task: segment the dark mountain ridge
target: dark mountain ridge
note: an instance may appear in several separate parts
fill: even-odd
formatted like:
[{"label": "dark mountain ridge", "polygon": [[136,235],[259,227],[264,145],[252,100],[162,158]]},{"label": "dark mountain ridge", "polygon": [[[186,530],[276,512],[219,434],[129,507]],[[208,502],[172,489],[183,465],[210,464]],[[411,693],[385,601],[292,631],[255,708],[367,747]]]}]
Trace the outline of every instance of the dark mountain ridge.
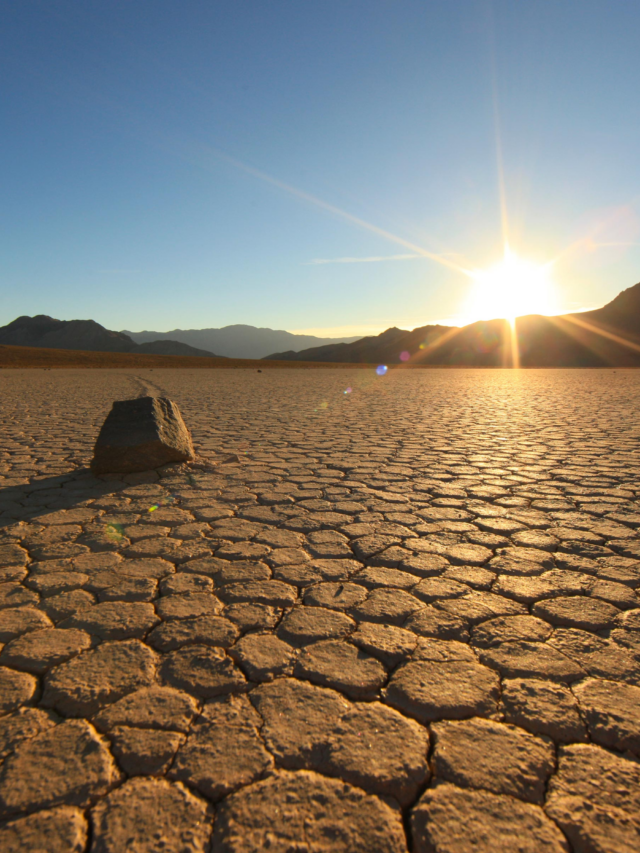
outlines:
[{"label": "dark mountain ridge", "polygon": [[296,334],[287,331],[241,324],[236,324],[218,328],[214,328],[183,330],[177,329],[167,332],[156,332],[150,331],[132,332],[124,329],[123,333],[137,343],[168,338],[196,347],[212,350],[231,358],[247,358],[260,359],[275,351],[288,350],[296,352],[303,349],[324,345],[335,345],[359,340],[358,336],[342,338],[322,338],[311,335]]},{"label": "dark mountain ridge", "polygon": [[213,353],[195,348],[178,341],[165,340],[151,342],[139,345],[125,334],[107,329],[93,320],[79,320],[63,321],[44,315],[37,315],[33,317],[23,316],[0,328],[0,344],[20,346],[84,351],[160,354],[165,355],[200,356],[212,357]]},{"label": "dark mountain ridge", "polygon": [[623,291],[604,307],[590,311],[553,317],[530,315],[516,318],[514,330],[506,320],[479,321],[461,328],[429,325],[409,331],[391,328],[376,336],[364,338],[354,343],[311,348],[300,352],[285,352],[268,355],[273,360],[384,364],[430,365],[489,367],[510,366],[516,362],[525,367],[567,367],[640,366],[640,283]]}]

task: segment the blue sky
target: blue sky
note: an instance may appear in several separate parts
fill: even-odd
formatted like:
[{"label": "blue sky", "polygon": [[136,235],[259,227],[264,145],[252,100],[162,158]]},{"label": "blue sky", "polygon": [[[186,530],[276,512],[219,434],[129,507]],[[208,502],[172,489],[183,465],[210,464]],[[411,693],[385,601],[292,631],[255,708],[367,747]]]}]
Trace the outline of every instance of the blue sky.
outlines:
[{"label": "blue sky", "polygon": [[490,267],[503,255],[505,219],[512,250],[536,264],[551,261],[560,312],[601,305],[640,279],[640,53],[637,49],[640,5],[626,0],[383,0],[236,0],[232,2],[143,0],[4,1],[1,37],[0,325],[21,314],[46,313],[62,319],[92,318],[111,328],[169,330],[241,323],[323,333],[354,334],[462,317],[474,281],[460,271]]}]

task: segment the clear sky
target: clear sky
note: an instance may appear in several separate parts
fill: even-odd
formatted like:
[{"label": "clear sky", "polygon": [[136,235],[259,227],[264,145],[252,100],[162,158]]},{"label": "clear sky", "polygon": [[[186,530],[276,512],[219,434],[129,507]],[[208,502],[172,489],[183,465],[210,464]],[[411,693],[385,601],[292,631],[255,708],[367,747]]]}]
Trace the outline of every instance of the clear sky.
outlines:
[{"label": "clear sky", "polygon": [[631,0],[335,0],[55,0],[0,0],[2,24],[0,39],[0,325],[22,314],[46,313],[61,319],[91,318],[111,328],[167,330],[242,323],[326,334],[362,334],[395,325],[408,328],[443,319],[464,320],[475,280],[463,272],[491,267],[503,256],[505,229],[512,250],[535,265],[555,261],[551,269],[558,312],[599,306],[640,279],[640,4]]}]

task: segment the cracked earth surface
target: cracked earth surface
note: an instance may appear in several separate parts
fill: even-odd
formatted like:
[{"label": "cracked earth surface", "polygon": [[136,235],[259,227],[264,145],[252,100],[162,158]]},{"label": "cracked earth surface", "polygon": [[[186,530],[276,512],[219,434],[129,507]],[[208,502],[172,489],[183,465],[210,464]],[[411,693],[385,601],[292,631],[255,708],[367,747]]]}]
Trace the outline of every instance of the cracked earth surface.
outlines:
[{"label": "cracked earth surface", "polygon": [[[632,371],[394,371],[383,377],[360,370],[3,371],[0,377],[0,847],[3,851],[216,853],[353,851],[435,853],[560,853],[635,853],[640,847],[640,445],[640,373]],[[175,465],[147,474],[94,478],[87,469],[97,431],[114,400],[150,393],[167,395],[178,402],[199,454],[215,464]]]}]

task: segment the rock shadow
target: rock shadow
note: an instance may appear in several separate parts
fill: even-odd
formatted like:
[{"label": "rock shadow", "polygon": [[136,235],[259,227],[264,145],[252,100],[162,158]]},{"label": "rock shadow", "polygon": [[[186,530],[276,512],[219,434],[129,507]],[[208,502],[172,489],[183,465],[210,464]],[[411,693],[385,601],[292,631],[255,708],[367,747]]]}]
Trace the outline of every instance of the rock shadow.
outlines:
[{"label": "rock shadow", "polygon": [[88,467],[79,467],[67,473],[45,477],[37,476],[27,483],[10,486],[0,490],[0,530],[17,523],[35,520],[42,515],[56,511],[72,509],[84,504],[86,501],[116,494],[133,485],[119,480],[107,480],[94,476]]}]

